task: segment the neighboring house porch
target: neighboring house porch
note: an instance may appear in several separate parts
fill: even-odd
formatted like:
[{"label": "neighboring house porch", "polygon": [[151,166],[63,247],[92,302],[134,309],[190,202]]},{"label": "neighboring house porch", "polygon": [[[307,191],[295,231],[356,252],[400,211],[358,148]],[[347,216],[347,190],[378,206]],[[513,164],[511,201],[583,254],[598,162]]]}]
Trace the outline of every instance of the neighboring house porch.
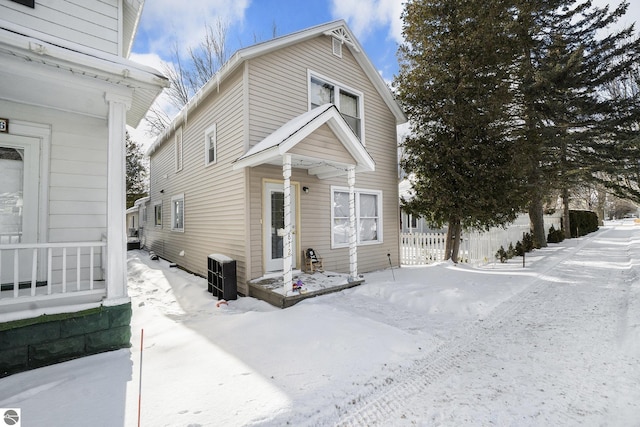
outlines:
[{"label": "neighboring house porch", "polygon": [[[5,122],[0,138],[0,376],[95,353],[129,346],[131,309],[127,289],[124,182],[125,178],[125,125],[137,125],[166,83],[166,79],[155,70],[132,62],[117,54],[128,49],[127,43],[116,44],[113,52],[101,50],[85,39],[75,42],[60,37],[70,33],[65,13],[46,14],[51,8],[36,2],[32,8],[6,1],[0,6],[1,18],[16,18],[12,23],[0,19],[0,116]],[[113,40],[117,40],[131,25],[117,26],[118,19],[138,17],[140,2],[114,2],[114,18],[105,20],[113,25]],[[52,16],[60,17],[63,22],[49,22],[37,30],[30,27],[35,22],[44,22]],[[99,5],[93,0],[82,4],[87,11]]]}]

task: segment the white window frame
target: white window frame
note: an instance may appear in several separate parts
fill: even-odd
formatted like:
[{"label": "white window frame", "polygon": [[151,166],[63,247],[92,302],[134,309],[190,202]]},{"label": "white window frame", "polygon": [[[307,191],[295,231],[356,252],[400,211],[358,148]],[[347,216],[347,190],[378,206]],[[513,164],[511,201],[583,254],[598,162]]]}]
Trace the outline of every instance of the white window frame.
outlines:
[{"label": "white window frame", "polygon": [[[362,189],[356,188],[355,191],[356,231],[357,245],[360,246],[382,244],[383,242],[383,199],[382,201],[383,192],[379,190]],[[377,221],[377,239],[370,241],[361,241],[360,234],[360,224],[361,220],[360,209],[360,194],[372,195],[376,196],[377,212],[378,212]],[[331,232],[331,249],[349,247],[349,243],[336,243],[334,239],[334,234],[333,229],[335,221],[335,215],[334,202],[336,193],[349,193],[349,188],[347,187],[331,186]]]},{"label": "white window frame", "polygon": [[[160,201],[154,203],[154,226],[160,228],[162,228],[163,217],[162,208],[162,201]],[[160,216],[158,219],[158,207],[160,212]]]},{"label": "white window frame", "polygon": [[365,145],[365,127],[364,104],[364,95],[362,92],[345,85],[311,70],[307,68],[308,103],[308,109],[309,111],[313,109],[311,99],[311,79],[314,78],[328,84],[332,85],[334,90],[334,103],[340,112],[340,97],[339,95],[340,91],[346,92],[357,97],[358,99],[358,109],[360,116],[359,118],[360,122],[360,141],[364,147]]},{"label": "white window frame", "polygon": [[[205,130],[204,135],[204,162],[205,166],[217,163],[218,158],[217,155],[217,127],[215,123]],[[209,154],[212,147],[213,149],[213,160],[211,160]],[[210,146],[213,145],[213,147]]]},{"label": "white window frame", "polygon": [[174,136],[175,156],[175,171],[178,172],[183,169],[183,131],[181,126],[176,131]]},{"label": "white window frame", "polygon": [[147,206],[145,205],[143,205],[141,211],[142,211],[140,217],[141,215],[141,219],[139,222],[146,225],[147,221]]},{"label": "white window frame", "polygon": [[[184,232],[185,209],[184,208],[185,204],[184,203],[184,193],[182,193],[171,197],[171,231],[180,232]],[[181,218],[181,227],[176,226],[176,211],[175,207],[177,202],[181,202],[182,207]]]}]

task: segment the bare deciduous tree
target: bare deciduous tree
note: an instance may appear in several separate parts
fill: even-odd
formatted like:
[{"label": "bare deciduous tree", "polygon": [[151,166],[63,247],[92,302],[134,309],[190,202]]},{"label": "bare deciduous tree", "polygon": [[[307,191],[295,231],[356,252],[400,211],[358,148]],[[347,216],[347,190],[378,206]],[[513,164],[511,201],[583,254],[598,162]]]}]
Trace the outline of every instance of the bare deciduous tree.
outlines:
[{"label": "bare deciduous tree", "polygon": [[[201,87],[205,85],[228,59],[226,40],[229,25],[218,19],[214,25],[205,24],[205,37],[195,48],[189,48],[185,59],[178,43],[174,42],[171,53],[171,62],[163,64],[162,70],[169,80],[170,87],[165,90],[164,94],[170,105],[178,110],[182,109]],[[149,132],[155,135],[161,134],[167,127],[171,120],[170,115],[160,106],[156,103],[150,110],[146,118],[149,124]]]}]

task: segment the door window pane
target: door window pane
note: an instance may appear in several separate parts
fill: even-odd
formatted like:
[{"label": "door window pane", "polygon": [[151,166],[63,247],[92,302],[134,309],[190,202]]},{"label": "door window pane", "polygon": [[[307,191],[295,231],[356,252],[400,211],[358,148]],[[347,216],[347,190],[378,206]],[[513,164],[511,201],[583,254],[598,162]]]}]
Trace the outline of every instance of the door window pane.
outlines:
[{"label": "door window pane", "polygon": [[283,243],[284,235],[283,237],[284,225],[284,192],[271,192],[271,223],[272,237],[271,242],[272,246],[271,255],[272,259],[278,259],[283,258]]},{"label": "door window pane", "polygon": [[4,147],[0,147],[0,243],[17,243],[21,242],[23,220],[23,196],[24,174],[24,150]]}]

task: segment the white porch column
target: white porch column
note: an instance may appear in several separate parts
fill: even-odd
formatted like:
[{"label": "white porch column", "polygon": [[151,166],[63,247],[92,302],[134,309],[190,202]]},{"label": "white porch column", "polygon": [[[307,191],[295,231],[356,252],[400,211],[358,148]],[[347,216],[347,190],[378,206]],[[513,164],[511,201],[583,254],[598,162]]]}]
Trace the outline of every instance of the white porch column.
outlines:
[{"label": "white porch column", "polygon": [[356,228],[355,183],[355,165],[351,165],[348,170],[349,201],[349,252],[350,274],[350,280],[357,280],[357,245]]},{"label": "white porch column", "polygon": [[291,222],[291,185],[290,181],[291,175],[291,157],[288,153],[283,156],[284,199],[284,231],[283,254],[283,276],[285,296],[292,290],[293,277],[292,272],[292,258],[293,254],[292,252],[293,242]]},{"label": "white porch column", "polygon": [[130,99],[106,93],[105,98],[108,103],[108,127],[107,200],[107,253],[105,270],[106,274],[107,305],[117,305],[128,301],[126,255],[126,225],[125,220],[126,170],[125,161],[126,155],[125,140],[126,112],[130,106]]}]

